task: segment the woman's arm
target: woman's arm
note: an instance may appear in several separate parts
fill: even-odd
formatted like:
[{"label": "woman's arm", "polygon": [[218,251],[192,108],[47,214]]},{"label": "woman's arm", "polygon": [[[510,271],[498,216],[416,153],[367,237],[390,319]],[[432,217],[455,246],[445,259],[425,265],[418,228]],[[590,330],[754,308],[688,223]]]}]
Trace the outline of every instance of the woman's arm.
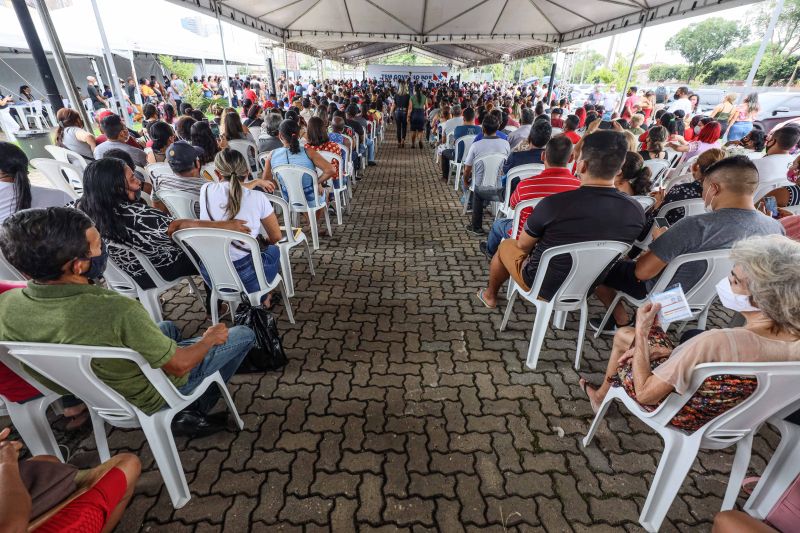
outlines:
[{"label": "woman's arm", "polygon": [[656,320],[656,316],[661,308],[660,304],[647,303],[637,310],[635,340],[635,352],[633,356],[633,382],[637,401],[644,405],[656,405],[670,394],[674,390],[672,386],[653,375],[651,370],[650,349],[648,338],[650,330]]},{"label": "woman's arm", "polygon": [[[279,222],[275,213],[274,212],[265,218],[261,219],[261,223],[267,234],[268,241],[272,244],[274,244],[281,240],[283,236],[281,231]],[[286,228],[287,233],[293,230],[291,228]]]},{"label": "woman's arm", "polygon": [[716,117],[721,111],[723,107],[723,103],[721,103],[714,107],[714,109],[709,113],[709,117],[712,118]]},{"label": "woman's arm", "polygon": [[88,132],[80,128],[76,133],[76,139],[87,144],[91,147],[92,151],[95,149],[97,144],[94,136]]},{"label": "woman's arm", "polygon": [[171,222],[167,231],[167,235],[171,237],[174,232],[184,229],[205,227],[206,228],[213,228],[230,230],[245,233],[250,233],[250,229],[246,225],[244,221],[235,219],[224,221],[204,221],[193,219],[176,219]]},{"label": "woman's arm", "polygon": [[24,485],[21,478],[18,465],[19,451],[23,445],[18,441],[6,441],[11,429],[7,427],[0,432],[0,533],[26,533],[31,510],[31,498]]},{"label": "woman's arm", "polygon": [[315,150],[310,150],[306,152],[315,166],[323,171],[322,175],[318,179],[318,183],[322,184],[326,182],[331,178],[335,176],[335,171],[333,165],[322,156]]}]

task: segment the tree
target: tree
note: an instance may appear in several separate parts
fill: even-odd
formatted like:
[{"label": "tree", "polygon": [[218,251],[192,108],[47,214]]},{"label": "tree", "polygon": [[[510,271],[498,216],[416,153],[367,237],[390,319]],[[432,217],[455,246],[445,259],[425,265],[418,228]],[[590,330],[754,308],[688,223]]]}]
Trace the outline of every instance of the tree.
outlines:
[{"label": "tree", "polygon": [[669,80],[685,80],[688,75],[688,68],[684,65],[653,64],[648,71],[648,77],[650,81]]},{"label": "tree", "polygon": [[699,23],[691,24],[670,38],[666,44],[666,49],[679,52],[691,66],[687,80],[689,82],[713,62],[721,58],[731,47],[747,38],[749,31],[745,28],[740,28],[735,21],[731,21],[718,17],[708,19]]},{"label": "tree", "polygon": [[586,50],[578,53],[578,57],[572,70],[574,79],[581,83],[593,72],[602,65],[605,59],[603,55],[594,51]]},{"label": "tree", "polygon": [[708,84],[715,84],[732,80],[741,79],[742,62],[731,58],[724,57],[711,63],[706,71],[702,75],[702,82]]},{"label": "tree", "polygon": [[601,83],[606,84],[611,83],[614,79],[614,72],[606,67],[600,67],[591,73],[588,78],[591,83]]},{"label": "tree", "polygon": [[[790,55],[800,50],[800,0],[785,0],[782,11],[779,17],[773,34],[772,41],[776,46],[778,53]],[[775,2],[773,1],[761,5],[755,20],[753,26],[757,28],[767,28],[771,14],[775,7]],[[763,31],[762,31],[758,36],[763,37]]]},{"label": "tree", "polygon": [[195,65],[191,63],[179,61],[170,56],[162,55],[158,55],[158,62],[171,74],[175,74],[182,80],[187,81],[191,79],[194,74],[195,69]]}]

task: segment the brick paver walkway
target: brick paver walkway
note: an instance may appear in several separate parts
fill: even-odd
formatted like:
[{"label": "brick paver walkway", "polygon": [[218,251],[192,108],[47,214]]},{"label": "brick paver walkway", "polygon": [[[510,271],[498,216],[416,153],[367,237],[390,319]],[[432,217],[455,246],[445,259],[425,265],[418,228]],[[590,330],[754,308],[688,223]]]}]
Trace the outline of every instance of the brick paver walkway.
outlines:
[{"label": "brick paver walkway", "polygon": [[[178,443],[193,498],[183,509],[173,510],[141,431],[112,430],[109,441],[113,451],[133,451],[141,457],[145,471],[119,531],[372,531],[484,531],[640,531],[637,519],[663,447],[659,438],[628,414],[612,408],[594,443],[586,449],[580,444],[593,415],[572,367],[577,316],[571,316],[564,331],[549,332],[536,372],[522,368],[532,322],[532,309],[519,303],[508,331],[499,334],[501,310],[490,311],[477,304],[473,292],[487,280],[487,262],[463,228],[465,221],[453,190],[438,179],[430,150],[397,150],[387,141],[378,152],[379,167],[371,168],[357,188],[353,212],[314,255],[318,275],[312,280],[302,259],[295,260],[296,296],[293,301],[297,325],[280,322],[290,363],[282,372],[234,377],[231,387],[246,429]],[[720,506],[732,457],[728,452],[702,453],[669,513],[664,531],[709,531],[712,516]],[[178,322],[188,336],[207,323],[196,301],[182,291],[165,304],[165,316]],[[597,382],[610,349],[610,340],[589,337],[584,350],[584,370]],[[768,431],[756,443],[752,468],[761,471],[776,437]]]}]

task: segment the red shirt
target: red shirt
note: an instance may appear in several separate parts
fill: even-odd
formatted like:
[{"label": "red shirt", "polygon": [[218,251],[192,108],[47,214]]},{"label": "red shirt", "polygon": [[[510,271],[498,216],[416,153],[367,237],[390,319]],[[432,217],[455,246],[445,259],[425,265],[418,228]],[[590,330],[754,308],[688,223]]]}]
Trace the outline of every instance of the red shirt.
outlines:
[{"label": "red shirt", "polygon": [[573,144],[577,144],[580,140],[581,136],[574,131],[565,131],[564,134],[566,136],[571,140]]},{"label": "red shirt", "polygon": [[[576,189],[581,186],[580,180],[573,175],[569,169],[560,167],[545,168],[541,173],[521,180],[509,200],[509,205],[512,209],[521,201],[547,197],[551,195]],[[527,218],[532,212],[533,208],[525,208],[521,214],[518,235],[522,233]]]},{"label": "red shirt", "polygon": [[244,89],[243,94],[245,99],[249,99],[252,103],[257,103],[258,99],[256,93],[251,89]]}]

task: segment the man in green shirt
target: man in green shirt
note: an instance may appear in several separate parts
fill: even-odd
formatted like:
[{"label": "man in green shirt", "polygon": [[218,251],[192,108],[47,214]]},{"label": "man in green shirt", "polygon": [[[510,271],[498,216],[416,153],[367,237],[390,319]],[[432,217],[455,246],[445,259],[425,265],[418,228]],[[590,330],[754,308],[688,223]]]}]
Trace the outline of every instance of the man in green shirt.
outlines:
[{"label": "man in green shirt", "polygon": [[[191,392],[204,379],[218,370],[227,383],[253,344],[256,337],[249,328],[239,326],[229,329],[223,324],[212,325],[200,338],[183,340],[177,327],[170,322],[154,323],[140,303],[94,284],[93,280],[102,276],[108,256],[100,236],[90,219],[80,211],[65,207],[22,210],[7,219],[0,228],[0,249],[8,261],[31,279],[27,288],[8,291],[0,295],[0,340],[131,348],[138,353],[154,368],[161,368],[174,385],[184,394]],[[164,400],[133,362],[119,359],[97,359],[92,362],[92,369],[99,378],[147,415],[164,408]],[[211,434],[226,427],[227,413],[208,415],[221,394],[216,386],[212,386],[191,406],[174,418],[173,426],[176,433],[194,436]],[[36,378],[55,390],[63,390],[38,374]],[[80,398],[82,391],[70,391]]]}]

